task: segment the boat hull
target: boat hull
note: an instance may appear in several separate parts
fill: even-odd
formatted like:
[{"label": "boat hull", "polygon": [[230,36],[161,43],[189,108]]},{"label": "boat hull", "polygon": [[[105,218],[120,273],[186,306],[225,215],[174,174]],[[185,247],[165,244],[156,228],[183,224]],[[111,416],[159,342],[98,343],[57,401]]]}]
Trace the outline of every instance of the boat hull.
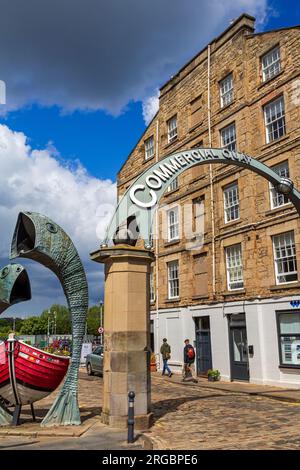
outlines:
[{"label": "boat hull", "polygon": [[9,341],[0,343],[0,396],[6,401],[8,405],[23,405],[33,403],[44,398],[55,390],[59,385],[63,379],[67,371],[70,362],[68,357],[58,356],[48,353],[17,340]]}]

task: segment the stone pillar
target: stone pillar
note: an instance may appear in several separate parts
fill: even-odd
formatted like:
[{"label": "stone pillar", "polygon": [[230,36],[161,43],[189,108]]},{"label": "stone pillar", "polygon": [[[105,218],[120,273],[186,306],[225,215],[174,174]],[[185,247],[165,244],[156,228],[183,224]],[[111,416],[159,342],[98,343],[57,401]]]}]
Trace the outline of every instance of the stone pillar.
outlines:
[{"label": "stone pillar", "polygon": [[135,391],[135,425],[137,429],[146,429],[150,426],[152,415],[150,411],[151,400],[150,395],[150,324],[149,301],[150,265],[154,258],[153,253],[147,250],[135,248],[128,245],[119,245],[103,249],[91,254],[91,260],[105,264],[104,319],[104,365],[103,369],[104,391],[102,417],[103,423],[116,427],[127,428],[128,400],[128,391]]}]

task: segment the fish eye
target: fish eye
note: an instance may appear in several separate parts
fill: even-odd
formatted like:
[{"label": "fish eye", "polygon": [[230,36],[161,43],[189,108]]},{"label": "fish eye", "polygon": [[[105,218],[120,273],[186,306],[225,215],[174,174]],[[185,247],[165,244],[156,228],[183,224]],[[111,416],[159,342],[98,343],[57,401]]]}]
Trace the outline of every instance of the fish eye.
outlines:
[{"label": "fish eye", "polygon": [[57,228],[53,223],[47,223],[46,226],[47,230],[51,233],[57,233],[58,229]]},{"label": "fish eye", "polygon": [[22,269],[19,265],[16,269],[16,272],[20,272]]},{"label": "fish eye", "polygon": [[9,273],[10,269],[9,267],[5,267],[1,272],[1,276],[0,274],[1,279],[5,278]]}]

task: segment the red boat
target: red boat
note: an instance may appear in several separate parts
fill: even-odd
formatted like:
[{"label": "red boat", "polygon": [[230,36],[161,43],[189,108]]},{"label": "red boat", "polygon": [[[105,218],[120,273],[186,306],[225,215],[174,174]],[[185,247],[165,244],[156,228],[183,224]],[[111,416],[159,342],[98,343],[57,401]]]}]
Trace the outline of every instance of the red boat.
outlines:
[{"label": "red boat", "polygon": [[5,342],[0,342],[0,396],[10,405],[22,405],[31,404],[45,397],[54,391],[62,381],[68,369],[69,363],[69,357],[59,356],[40,350],[12,337]]}]

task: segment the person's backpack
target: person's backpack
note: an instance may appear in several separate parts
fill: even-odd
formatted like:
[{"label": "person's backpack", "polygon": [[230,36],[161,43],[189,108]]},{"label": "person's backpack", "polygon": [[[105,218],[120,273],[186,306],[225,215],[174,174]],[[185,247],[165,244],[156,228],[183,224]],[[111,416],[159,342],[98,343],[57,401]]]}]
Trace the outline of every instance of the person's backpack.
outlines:
[{"label": "person's backpack", "polygon": [[187,358],[191,360],[194,360],[195,356],[195,352],[193,347],[191,346],[190,346],[187,351]]}]

